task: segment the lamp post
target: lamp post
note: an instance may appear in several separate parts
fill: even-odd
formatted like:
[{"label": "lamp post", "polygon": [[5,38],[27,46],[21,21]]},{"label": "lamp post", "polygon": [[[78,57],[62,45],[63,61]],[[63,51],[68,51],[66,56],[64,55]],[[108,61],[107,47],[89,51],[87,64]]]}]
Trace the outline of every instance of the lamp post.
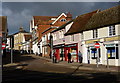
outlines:
[{"label": "lamp post", "polygon": [[50,51],[51,55],[50,53],[50,58],[52,58],[53,54],[53,37],[51,33],[50,36]]}]

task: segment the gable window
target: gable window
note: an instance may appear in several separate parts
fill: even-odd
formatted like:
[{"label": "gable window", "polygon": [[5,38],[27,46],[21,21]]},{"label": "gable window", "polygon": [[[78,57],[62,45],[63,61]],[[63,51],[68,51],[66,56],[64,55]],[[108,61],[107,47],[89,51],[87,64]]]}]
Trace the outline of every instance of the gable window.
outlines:
[{"label": "gable window", "polygon": [[93,38],[97,38],[98,37],[98,33],[97,29],[94,29],[93,32]]},{"label": "gable window", "polygon": [[64,18],[59,21],[64,22],[67,20]]},{"label": "gable window", "polygon": [[109,36],[111,36],[115,35],[115,25],[113,26],[109,26]]}]

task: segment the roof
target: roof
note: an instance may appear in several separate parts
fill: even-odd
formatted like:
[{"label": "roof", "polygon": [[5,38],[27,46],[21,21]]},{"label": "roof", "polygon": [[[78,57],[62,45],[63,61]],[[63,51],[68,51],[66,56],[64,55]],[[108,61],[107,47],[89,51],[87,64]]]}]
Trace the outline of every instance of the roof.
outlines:
[{"label": "roof", "polygon": [[84,30],[84,26],[85,26],[92,16],[94,14],[98,12],[100,10],[97,10],[93,11],[89,13],[84,14],[77,17],[74,21],[74,22],[71,27],[65,35],[70,35],[71,34],[78,33],[82,30]]},{"label": "roof", "polygon": [[85,27],[84,31],[85,30],[88,30],[93,29],[100,28],[112,25],[119,24],[120,22],[120,5],[113,7],[102,11],[98,13],[94,14]]},{"label": "roof", "polygon": [[65,28],[65,26],[71,23],[72,22],[74,21],[72,20],[70,21],[69,21],[58,28],[56,29],[51,32],[52,33]]},{"label": "roof", "polygon": [[28,32],[24,30],[25,31],[19,31],[13,34],[14,35],[15,35],[19,33],[30,33]]},{"label": "roof", "polygon": [[[71,28],[70,29],[65,35],[68,35],[78,33],[89,30],[100,28],[109,26],[117,24],[120,24],[120,5],[113,7],[102,11],[97,13],[92,14],[90,18],[89,20],[88,18],[88,22],[87,20],[85,24],[84,22],[85,22],[84,18],[85,19],[87,17],[83,17],[84,19],[83,19],[77,18],[76,21],[78,19],[78,23],[76,22],[74,22],[74,26],[73,24]],[[90,16],[86,14],[88,17]],[[80,21],[81,19],[81,23]],[[83,23],[84,25],[83,27]]]},{"label": "roof", "polygon": [[27,41],[31,39],[32,37],[32,35],[26,35],[28,34],[24,35],[25,39],[25,41]]},{"label": "roof", "polygon": [[[36,26],[38,24],[44,24],[42,23],[47,22],[51,20],[51,18],[57,18],[59,16],[33,16],[34,20],[34,25]],[[53,22],[53,21],[52,20],[52,22]]]}]

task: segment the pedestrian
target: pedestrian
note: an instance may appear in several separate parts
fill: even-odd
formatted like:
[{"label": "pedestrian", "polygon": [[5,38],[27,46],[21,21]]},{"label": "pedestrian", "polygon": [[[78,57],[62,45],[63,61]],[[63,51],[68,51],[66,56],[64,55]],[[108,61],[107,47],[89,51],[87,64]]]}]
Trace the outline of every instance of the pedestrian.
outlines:
[{"label": "pedestrian", "polygon": [[68,63],[71,63],[71,53],[69,51],[67,57],[68,55]]},{"label": "pedestrian", "polygon": [[81,52],[79,51],[78,55],[79,63],[83,63],[82,62],[83,57]]},{"label": "pedestrian", "polygon": [[54,63],[57,63],[57,55],[55,51],[53,55],[54,55]]}]

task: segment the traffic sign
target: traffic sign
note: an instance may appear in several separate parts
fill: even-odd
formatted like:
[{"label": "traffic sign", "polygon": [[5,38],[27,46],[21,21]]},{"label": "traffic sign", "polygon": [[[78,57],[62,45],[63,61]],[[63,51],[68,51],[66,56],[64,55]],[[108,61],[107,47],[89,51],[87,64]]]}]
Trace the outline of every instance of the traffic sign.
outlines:
[{"label": "traffic sign", "polygon": [[5,49],[6,46],[3,42],[2,45],[2,50]]},{"label": "traffic sign", "polygon": [[94,47],[96,48],[100,48],[100,44],[99,43],[95,43]]}]

